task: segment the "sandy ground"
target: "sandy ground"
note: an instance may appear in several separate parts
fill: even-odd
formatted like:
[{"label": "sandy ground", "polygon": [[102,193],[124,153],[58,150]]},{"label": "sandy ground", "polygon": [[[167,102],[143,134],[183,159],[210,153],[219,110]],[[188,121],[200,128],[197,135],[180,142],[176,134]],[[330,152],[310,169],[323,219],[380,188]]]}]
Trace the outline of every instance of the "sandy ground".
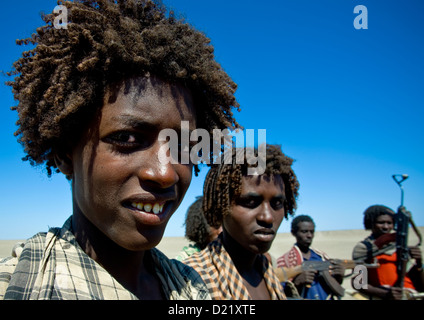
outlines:
[{"label": "sandy ground", "polygon": [[[342,231],[317,231],[313,242],[313,246],[327,253],[331,258],[346,259],[351,259],[352,250],[356,243],[368,236],[369,232],[364,230],[346,230]],[[188,242],[184,237],[169,237],[163,239],[157,248],[173,259]],[[294,242],[294,237],[288,233],[279,233],[275,240],[269,253],[275,258],[279,257],[290,249]],[[9,256],[13,247],[19,240],[9,240],[7,241],[0,241],[0,258]],[[343,283],[343,287],[347,290],[344,299],[352,299],[348,292],[354,292],[351,286],[350,277],[346,277]],[[414,246],[418,241],[414,232],[410,230],[409,235],[410,235],[408,243]],[[419,227],[420,232],[424,235],[424,227]],[[424,253],[424,245],[421,244],[422,253]],[[347,274],[351,272],[351,270],[347,270]]]}]

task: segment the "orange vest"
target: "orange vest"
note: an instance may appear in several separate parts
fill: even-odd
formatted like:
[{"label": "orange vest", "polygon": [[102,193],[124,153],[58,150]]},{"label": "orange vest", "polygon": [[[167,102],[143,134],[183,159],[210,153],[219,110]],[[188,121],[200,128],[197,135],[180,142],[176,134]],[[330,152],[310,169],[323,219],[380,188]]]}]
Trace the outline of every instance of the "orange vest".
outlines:
[{"label": "orange vest", "polygon": [[[380,267],[375,269],[369,269],[369,279],[370,283],[374,286],[379,286],[386,285],[393,286],[397,279],[396,261],[397,257],[396,252],[391,255],[385,254],[380,255],[376,257]],[[404,283],[404,287],[407,288],[415,289],[415,288],[410,278],[405,274]]]}]

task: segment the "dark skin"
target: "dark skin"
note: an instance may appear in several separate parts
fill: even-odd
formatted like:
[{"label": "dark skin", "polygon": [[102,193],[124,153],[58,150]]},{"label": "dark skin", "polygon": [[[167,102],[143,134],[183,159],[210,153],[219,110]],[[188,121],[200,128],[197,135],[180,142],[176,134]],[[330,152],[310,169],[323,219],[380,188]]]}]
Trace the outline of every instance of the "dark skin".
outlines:
[{"label": "dark skin", "polygon": [[[394,300],[403,300],[403,292],[402,288],[396,287],[393,286],[389,288],[385,287],[379,287],[368,284],[368,289],[361,289],[360,291],[366,294],[383,299]],[[385,214],[377,217],[371,229],[373,238],[376,239],[382,235],[393,232],[394,224],[393,217],[389,215]],[[416,266],[422,266],[422,257],[421,250],[417,247],[409,247],[411,258],[416,260]],[[411,275],[411,279],[414,278],[412,273],[417,273],[417,268],[413,267],[409,273]],[[417,277],[422,278],[422,270],[418,272],[421,274]],[[422,279],[418,280],[422,283]]]},{"label": "dark skin", "polygon": [[[226,232],[224,230],[223,236],[223,240],[225,247],[238,271],[250,295],[253,300],[270,300],[271,298],[261,273],[260,266],[257,259],[258,258],[256,254],[250,254],[250,252],[246,252],[243,247]],[[247,254],[242,255],[242,251]]]},{"label": "dark skin", "polygon": [[[302,253],[304,259],[309,259],[311,255],[310,247],[312,243],[314,236],[315,231],[315,227],[313,223],[308,221],[298,222],[298,228],[297,232],[291,232],[296,239],[296,244],[299,248]],[[311,285],[315,278],[317,271],[313,270],[308,270],[303,272],[294,278],[293,282],[298,289],[299,289],[306,285]],[[336,264],[330,265],[330,274],[340,283],[342,283],[345,270],[342,265]]]},{"label": "dark skin", "polygon": [[75,147],[65,156],[57,157],[58,168],[72,179],[73,211],[73,231],[80,246],[89,256],[101,265],[122,285],[139,298],[151,300],[164,299],[160,282],[154,270],[150,252],[160,241],[170,218],[181,202],[190,184],[193,166],[160,161],[158,155],[164,143],[158,139],[159,132],[164,129],[173,129],[178,133],[181,127],[181,121],[189,121],[191,130],[195,129],[196,124],[192,99],[189,90],[179,85],[172,85],[155,77],[135,79],[129,91],[124,91],[123,85],[117,95],[117,100],[111,101],[105,96],[105,103],[98,115]]},{"label": "dark skin", "polygon": [[223,226],[223,243],[241,277],[252,299],[257,300],[270,300],[271,296],[267,288],[263,277],[260,257],[269,250],[276,235],[278,229],[284,217],[284,202],[285,196],[284,185],[280,176],[276,176],[272,178],[265,176],[261,176],[260,183],[258,184],[258,177],[243,177],[241,195],[234,202],[231,208],[231,213],[224,217]]}]

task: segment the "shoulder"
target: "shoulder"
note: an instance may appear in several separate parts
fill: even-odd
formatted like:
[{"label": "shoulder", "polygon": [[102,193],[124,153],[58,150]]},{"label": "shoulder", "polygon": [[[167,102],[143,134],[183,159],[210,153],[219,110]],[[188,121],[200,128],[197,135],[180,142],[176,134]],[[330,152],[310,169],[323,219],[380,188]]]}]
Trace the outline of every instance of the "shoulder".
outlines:
[{"label": "shoulder", "polygon": [[11,280],[15,272],[21,276],[26,274],[25,270],[29,270],[30,264],[36,261],[41,259],[44,244],[46,236],[46,233],[40,233],[35,235],[24,243],[20,242],[15,245],[12,250],[11,256],[0,260],[0,300],[3,299],[8,287]]},{"label": "shoulder", "polygon": [[1,259],[0,260],[0,273],[3,269],[3,267],[14,266],[27,255],[32,255],[36,252],[44,247],[46,237],[46,233],[38,233],[31,238],[24,242],[19,242],[14,245],[11,252],[11,256]]},{"label": "shoulder", "polygon": [[179,261],[182,261],[186,259],[195,253],[201,251],[199,247],[197,245],[193,245],[191,244],[188,246],[184,246],[182,250],[177,256],[175,259]]},{"label": "shoulder", "polygon": [[353,251],[364,250],[366,250],[367,246],[366,242],[367,243],[371,243],[372,245],[372,242],[370,241],[364,240],[362,241],[361,241],[357,243],[356,244],[353,249]]},{"label": "shoulder", "polygon": [[174,283],[174,288],[184,288],[185,294],[180,294],[180,297],[193,298],[196,300],[209,300],[210,298],[207,288],[203,280],[193,267],[190,266],[175,259],[170,259],[157,249],[151,250],[154,259],[159,266],[161,274],[159,276],[167,279],[166,283]]},{"label": "shoulder", "polygon": [[16,257],[11,256],[0,260],[0,300],[3,300],[5,294],[12,276],[16,268],[18,262],[18,258]]},{"label": "shoulder", "polygon": [[173,267],[174,268],[180,272],[180,274],[188,279],[197,280],[200,278],[199,274],[195,271],[193,267],[187,264],[182,262],[175,259],[169,259],[169,262]]},{"label": "shoulder", "polygon": [[367,238],[357,243],[354,247],[352,253],[352,259],[355,260],[359,259],[361,257],[366,257],[368,253],[369,249],[373,247],[373,241],[369,238]]},{"label": "shoulder", "polygon": [[182,261],[184,264],[193,268],[200,274],[203,274],[207,268],[207,266],[211,266],[211,261],[210,252],[207,247],[201,251],[194,253]]},{"label": "shoulder", "polygon": [[296,266],[302,263],[303,262],[303,258],[301,253],[299,249],[295,244],[292,248],[277,259],[277,266],[280,267],[291,267]]},{"label": "shoulder", "polygon": [[320,257],[323,260],[330,260],[330,259],[329,255],[325,252],[321,250],[314,248],[310,248],[310,250]]},{"label": "shoulder", "polygon": [[183,261],[183,263],[191,266],[197,270],[201,275],[205,271],[210,269],[214,265],[213,260],[216,260],[216,258],[224,256],[225,249],[222,244],[220,240],[217,239],[208,244],[203,250],[194,253]]}]

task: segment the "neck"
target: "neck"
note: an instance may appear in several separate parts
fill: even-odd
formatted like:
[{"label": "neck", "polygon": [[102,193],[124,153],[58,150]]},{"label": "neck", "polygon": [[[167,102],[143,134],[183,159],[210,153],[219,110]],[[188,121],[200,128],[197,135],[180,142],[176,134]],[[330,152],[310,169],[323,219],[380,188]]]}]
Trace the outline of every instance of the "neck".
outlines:
[{"label": "neck", "polygon": [[148,273],[145,262],[145,251],[136,252],[132,252],[121,247],[106,236],[95,226],[78,210],[74,210],[72,221],[72,228],[77,241],[86,254],[102,266],[106,270],[120,283],[131,292],[136,293],[138,289],[139,280],[141,275]]},{"label": "neck", "polygon": [[252,252],[248,250],[241,245],[224,229],[222,236],[223,245],[230,256],[232,260],[240,275],[248,274],[254,272],[256,272],[255,268],[255,264],[258,257],[258,254]]},{"label": "neck", "polygon": [[296,245],[300,250],[303,254],[309,254],[310,252],[310,246],[302,245],[298,243],[296,243]]}]

